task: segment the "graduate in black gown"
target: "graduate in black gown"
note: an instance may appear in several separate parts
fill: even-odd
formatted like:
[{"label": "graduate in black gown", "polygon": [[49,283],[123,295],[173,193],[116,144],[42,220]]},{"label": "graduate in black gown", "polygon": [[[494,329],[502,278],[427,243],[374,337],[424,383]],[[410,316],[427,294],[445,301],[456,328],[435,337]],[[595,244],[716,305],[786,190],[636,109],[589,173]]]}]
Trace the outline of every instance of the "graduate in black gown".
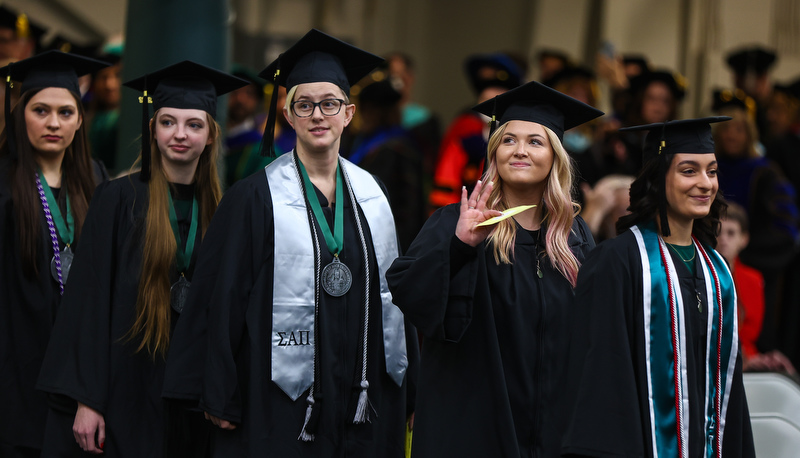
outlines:
[{"label": "graduate in black gown", "polygon": [[53,51],[9,65],[0,71],[21,86],[21,99],[5,117],[8,121],[0,136],[0,281],[0,403],[3,413],[0,417],[0,457],[36,457],[40,454],[47,411],[47,396],[34,388],[69,272],[72,256],[77,250],[89,204],[96,185],[108,178],[104,168],[91,160],[77,78],[108,65],[102,62]]},{"label": "graduate in black gown", "polygon": [[[486,171],[468,199],[466,188],[462,189],[461,203],[442,207],[430,217],[405,255],[396,260],[387,276],[395,302],[424,336],[412,451],[414,457],[496,456],[511,457],[557,456],[560,445],[564,410],[560,390],[565,382],[567,340],[574,304],[573,289],[581,263],[594,245],[590,230],[576,212],[579,207],[570,198],[574,169],[561,141],[564,131],[602,115],[598,110],[534,81],[478,105],[474,110],[500,120],[500,125],[490,136]],[[477,225],[520,205],[536,205],[494,225]]]},{"label": "graduate in black gown", "polygon": [[754,457],[753,441],[743,385],[738,341],[736,294],[730,271],[722,256],[715,251],[720,216],[727,206],[718,191],[717,164],[710,124],[731,118],[716,117],[651,124],[630,129],[648,130],[644,148],[644,167],[630,188],[630,214],[618,220],[618,236],[599,245],[587,259],[579,274],[566,395],[576,403],[564,439],[563,456],[576,457]]},{"label": "graduate in black gown", "polygon": [[144,106],[142,171],[111,181],[97,190],[85,222],[81,253],[77,258],[36,387],[52,394],[52,398],[77,402],[77,410],[54,404],[47,419],[45,456],[81,456],[88,452],[113,457],[203,456],[209,438],[201,412],[189,413],[162,401],[161,394],[166,353],[173,328],[180,315],[192,276],[197,251],[222,194],[216,167],[221,131],[215,120],[217,96],[248,83],[235,77],[186,60],[125,84],[142,92],[145,103],[151,95],[154,113],[148,125],[149,109]]},{"label": "graduate in black gown", "polygon": [[350,86],[377,65],[382,59],[313,29],[261,73],[272,77],[280,72],[276,82],[289,88],[283,113],[297,133],[296,149],[275,159],[264,171],[240,181],[227,191],[204,241],[186,311],[179,324],[170,350],[164,396],[197,401],[216,426],[214,457],[404,457],[405,424],[411,409],[412,367],[418,355],[414,328],[404,324],[403,316],[393,304],[383,274],[398,253],[393,219],[385,192],[374,177],[338,156],[341,133],[354,115],[355,106],[348,102]]}]

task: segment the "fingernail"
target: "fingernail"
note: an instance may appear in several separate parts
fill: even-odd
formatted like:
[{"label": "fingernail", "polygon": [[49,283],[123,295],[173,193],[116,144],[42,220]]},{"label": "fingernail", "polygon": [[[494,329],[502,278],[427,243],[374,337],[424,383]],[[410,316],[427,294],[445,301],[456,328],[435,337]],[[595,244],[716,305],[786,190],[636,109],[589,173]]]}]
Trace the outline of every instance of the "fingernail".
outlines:
[{"label": "fingernail", "polygon": [[101,442],[99,446],[102,450],[104,447],[104,442]]}]

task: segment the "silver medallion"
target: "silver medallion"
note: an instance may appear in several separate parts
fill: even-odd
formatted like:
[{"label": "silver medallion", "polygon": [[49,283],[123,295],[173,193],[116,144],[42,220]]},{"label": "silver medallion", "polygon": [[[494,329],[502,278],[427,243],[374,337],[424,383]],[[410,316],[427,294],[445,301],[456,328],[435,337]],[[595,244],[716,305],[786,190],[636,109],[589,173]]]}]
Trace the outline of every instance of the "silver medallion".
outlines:
[{"label": "silver medallion", "polygon": [[173,310],[180,314],[184,308],[191,284],[182,274],[176,283],[172,285],[170,289],[170,303]]},{"label": "silver medallion", "polygon": [[[69,246],[66,246],[63,251],[60,252],[61,269],[62,273],[62,278],[63,284],[66,284],[71,266],[74,256]],[[51,260],[51,274],[54,280],[59,281],[58,272],[56,264],[55,255]]]},{"label": "silver medallion", "polygon": [[342,296],[348,292],[352,283],[352,276],[349,268],[336,257],[334,257],[333,261],[322,269],[321,279],[323,288],[329,295],[336,297]]}]

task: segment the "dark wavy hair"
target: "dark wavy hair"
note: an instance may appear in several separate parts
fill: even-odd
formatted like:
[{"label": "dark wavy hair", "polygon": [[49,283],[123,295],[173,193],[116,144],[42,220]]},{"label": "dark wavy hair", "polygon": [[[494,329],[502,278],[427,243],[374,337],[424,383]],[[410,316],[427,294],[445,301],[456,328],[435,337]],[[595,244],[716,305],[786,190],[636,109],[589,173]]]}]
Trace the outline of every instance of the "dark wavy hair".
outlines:
[{"label": "dark wavy hair", "polygon": [[[666,215],[667,203],[665,185],[666,174],[674,158],[674,154],[666,154],[648,161],[643,167],[635,181],[631,184],[629,214],[622,217],[617,221],[617,235],[636,225],[649,222],[659,218],[661,223],[661,235],[665,237],[671,235]],[[716,238],[720,230],[720,218],[725,215],[728,204],[719,191],[711,205],[709,213],[704,217],[693,221],[692,234],[702,243],[715,248],[717,243]]]}]

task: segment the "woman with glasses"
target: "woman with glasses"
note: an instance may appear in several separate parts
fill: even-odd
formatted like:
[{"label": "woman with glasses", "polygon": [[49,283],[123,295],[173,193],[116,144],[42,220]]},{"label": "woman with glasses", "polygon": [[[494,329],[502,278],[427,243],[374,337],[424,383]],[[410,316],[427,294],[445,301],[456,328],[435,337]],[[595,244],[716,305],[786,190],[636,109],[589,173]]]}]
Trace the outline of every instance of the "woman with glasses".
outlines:
[{"label": "woman with glasses", "polygon": [[[356,107],[349,103],[349,87],[369,72],[382,59],[313,29],[262,72],[288,88],[284,115],[297,133],[296,149],[275,159],[265,170],[235,184],[223,198],[202,245],[191,293],[170,349],[164,396],[197,402],[215,428],[215,456],[403,457],[406,419],[412,410],[407,391],[413,380],[409,366],[417,357],[415,334],[393,303],[385,279],[385,272],[398,253],[394,221],[384,190],[374,177],[338,156],[341,134],[352,119]],[[276,113],[273,104],[264,138],[269,146]]]}]

